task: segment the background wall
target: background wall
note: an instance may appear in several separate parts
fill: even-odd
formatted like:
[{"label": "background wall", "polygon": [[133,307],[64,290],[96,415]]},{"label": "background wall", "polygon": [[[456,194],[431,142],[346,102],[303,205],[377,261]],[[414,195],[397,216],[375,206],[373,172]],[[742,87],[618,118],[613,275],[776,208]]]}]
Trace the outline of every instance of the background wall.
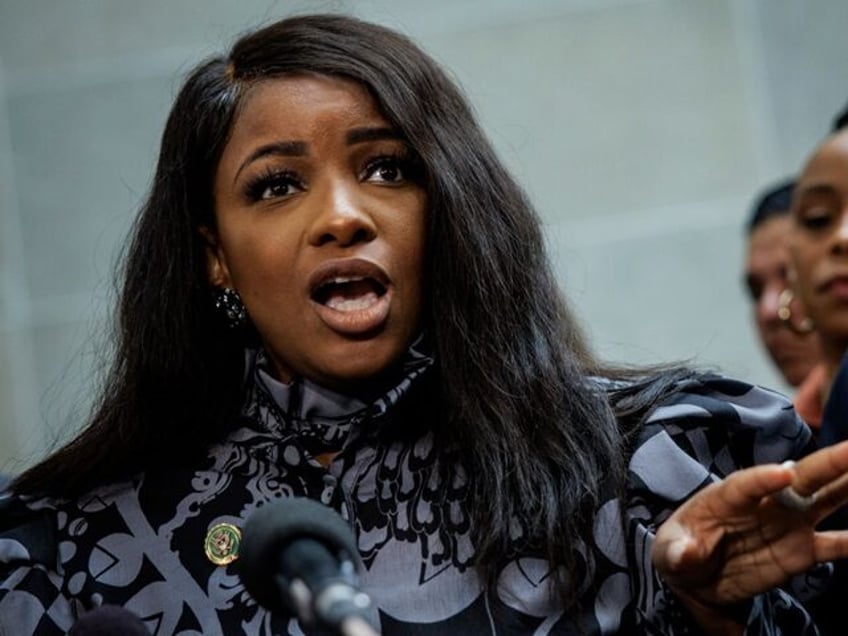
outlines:
[{"label": "background wall", "polygon": [[112,277],[122,241],[148,185],[166,112],[184,73],[204,56],[224,49],[241,30],[290,13],[323,10],[351,13],[405,30],[448,67],[467,92],[501,155],[527,187],[545,221],[562,285],[583,318],[600,354],[630,363],[687,358],[746,379],[783,389],[757,344],[740,282],[743,220],[754,194],[765,184],[796,170],[848,98],[844,71],[848,64],[848,4],[843,0],[393,0],[321,2],[275,2],[268,0],[0,0],[0,470],[18,471],[81,423],[92,400],[97,374],[108,352],[108,309],[114,298]]}]

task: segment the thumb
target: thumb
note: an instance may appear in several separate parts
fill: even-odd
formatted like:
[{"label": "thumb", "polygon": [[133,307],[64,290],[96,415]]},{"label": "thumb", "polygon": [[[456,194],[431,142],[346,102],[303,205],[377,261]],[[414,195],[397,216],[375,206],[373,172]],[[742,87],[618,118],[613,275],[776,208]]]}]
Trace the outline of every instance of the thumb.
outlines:
[{"label": "thumb", "polygon": [[693,574],[692,569],[702,564],[703,558],[702,551],[694,537],[686,527],[674,520],[669,520],[660,527],[656,536],[652,550],[652,558],[655,568],[661,573],[674,579],[687,578],[686,574]]}]

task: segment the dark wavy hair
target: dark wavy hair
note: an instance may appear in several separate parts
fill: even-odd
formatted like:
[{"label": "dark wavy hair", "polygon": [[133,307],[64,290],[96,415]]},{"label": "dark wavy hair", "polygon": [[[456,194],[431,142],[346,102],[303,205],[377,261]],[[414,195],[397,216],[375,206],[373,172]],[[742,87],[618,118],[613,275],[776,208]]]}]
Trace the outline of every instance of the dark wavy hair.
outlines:
[{"label": "dark wavy hair", "polygon": [[538,219],[523,192],[496,157],[460,92],[439,67],[407,38],[385,28],[336,14],[288,18],[240,38],[226,58],[214,58],[198,66],[189,76],[176,99],[165,128],[153,187],[136,223],[124,265],[115,361],[89,426],[69,444],[19,477],[13,487],[19,493],[75,494],[104,481],[127,476],[157,463],[184,460],[224,433],[237,417],[244,364],[244,336],[228,331],[211,308],[203,241],[197,228],[215,226],[212,180],[235,114],[252,84],[287,74],[314,73],[353,79],[368,88],[386,117],[400,130],[423,167],[430,211],[427,276],[430,286],[423,320],[436,357],[440,412],[435,432],[444,448],[452,448],[472,479],[469,500],[477,559],[490,583],[510,549],[510,524],[519,520],[551,563],[573,567],[580,544],[591,536],[593,515],[603,490],[621,485],[625,439],[615,416],[637,419],[681,374],[666,373],[663,380],[623,391],[613,400],[586,375],[606,372],[590,357],[577,324],[564,303],[546,257]]},{"label": "dark wavy hair", "polygon": [[758,196],[751,209],[746,225],[746,233],[749,237],[756,228],[766,221],[777,216],[786,216],[790,213],[793,192],[795,185],[795,179],[785,179],[769,187]]}]

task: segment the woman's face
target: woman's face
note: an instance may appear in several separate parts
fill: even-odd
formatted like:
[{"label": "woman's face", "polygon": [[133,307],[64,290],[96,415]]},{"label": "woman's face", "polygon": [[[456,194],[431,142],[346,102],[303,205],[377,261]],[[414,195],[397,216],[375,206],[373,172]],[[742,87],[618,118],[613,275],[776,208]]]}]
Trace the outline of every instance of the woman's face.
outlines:
[{"label": "woman's face", "polygon": [[402,356],[419,329],[422,302],[427,200],[408,148],[398,131],[382,116],[369,92],[353,80],[307,75],[265,80],[250,89],[236,117],[213,181],[217,232],[203,231],[210,240],[208,259],[211,284],[238,290],[281,380],[304,377],[331,387],[340,387],[379,375]]},{"label": "woman's face", "polygon": [[[821,358],[815,333],[799,334],[788,328],[779,318],[779,296],[788,287],[787,273],[790,257],[786,242],[794,222],[787,211],[760,222],[749,235],[745,273],[747,285],[752,304],[755,323],[761,340],[771,358],[789,384],[798,387]],[[793,313],[795,322],[800,323],[805,317],[794,302]]]},{"label": "woman's face", "polygon": [[848,342],[848,132],[843,132],[828,139],[815,153],[805,167],[795,191],[792,213],[794,224],[788,241],[796,278],[795,286],[802,303],[816,326],[825,345]]}]

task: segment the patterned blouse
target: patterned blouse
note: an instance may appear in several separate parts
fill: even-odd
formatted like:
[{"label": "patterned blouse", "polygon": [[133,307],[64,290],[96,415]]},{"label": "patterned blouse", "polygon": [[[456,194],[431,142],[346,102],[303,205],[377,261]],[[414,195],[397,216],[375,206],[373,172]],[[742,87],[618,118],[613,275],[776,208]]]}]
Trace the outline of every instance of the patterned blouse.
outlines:
[{"label": "patterned blouse", "polygon": [[[407,415],[427,411],[413,405],[433,360],[413,352],[401,383],[375,399],[362,401],[331,393],[307,382],[284,385],[274,380],[262,354],[253,354],[242,420],[223,441],[211,448],[203,466],[152,469],[128,482],[108,485],[73,500],[6,501],[0,524],[0,636],[64,634],[84,612],[101,605],[121,605],[138,615],[152,635],[304,635],[296,619],[269,614],[246,593],[232,564],[213,564],[204,549],[211,531],[223,522],[240,528],[258,506],[281,497],[306,496],[336,509],[353,527],[365,568],[361,579],[375,606],[373,621],[386,636],[530,635],[688,634],[697,632],[651,566],[650,552],[656,528],[684,498],[742,466],[781,461],[803,453],[811,436],[786,399],[769,391],[715,376],[689,381],[650,414],[631,456],[624,496],[609,499],[597,510],[593,543],[581,552],[594,578],[570,572],[579,600],[566,611],[551,589],[549,563],[533,555],[518,556],[502,569],[496,589],[487,591],[473,565],[473,535],[465,508],[466,484],[461,470],[445,481],[427,425],[407,426]],[[781,589],[755,598],[746,609],[749,634],[813,634],[816,629],[796,597],[822,584],[816,572],[797,579],[793,594]],[[326,467],[314,458],[324,450],[342,448]]]}]

